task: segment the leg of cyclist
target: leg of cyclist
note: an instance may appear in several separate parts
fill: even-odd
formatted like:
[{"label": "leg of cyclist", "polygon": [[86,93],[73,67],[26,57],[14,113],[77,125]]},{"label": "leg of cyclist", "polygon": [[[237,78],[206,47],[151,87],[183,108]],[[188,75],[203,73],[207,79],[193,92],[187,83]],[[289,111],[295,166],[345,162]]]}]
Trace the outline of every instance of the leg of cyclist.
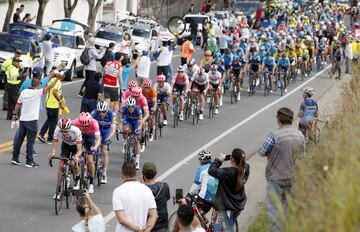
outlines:
[{"label": "leg of cyclist", "polygon": [[139,170],[140,166],[140,160],[141,144],[140,145],[141,136],[142,120],[138,120],[140,121],[135,121],[132,123],[133,133],[136,133],[135,137],[134,135],[135,140],[135,144],[136,144],[135,148],[136,164],[136,169]]},{"label": "leg of cyclist", "polygon": [[236,78],[237,81],[236,82],[237,98],[237,101],[240,101],[240,94],[241,90],[240,79],[240,72],[239,74]]},{"label": "leg of cyclist", "polygon": [[182,95],[184,94],[180,95],[180,113],[179,120],[182,121],[183,121],[184,109],[184,95]]},{"label": "leg of cyclist", "polygon": [[168,99],[167,97],[163,99],[164,100],[160,102],[165,104],[161,104],[161,110],[163,118],[163,125],[167,126],[165,125],[167,125],[167,108],[169,104],[168,103]]},{"label": "leg of cyclist", "polygon": [[203,113],[205,102],[205,93],[204,91],[200,91],[199,94],[200,101],[199,102],[200,111],[199,118],[201,121],[203,118]]}]

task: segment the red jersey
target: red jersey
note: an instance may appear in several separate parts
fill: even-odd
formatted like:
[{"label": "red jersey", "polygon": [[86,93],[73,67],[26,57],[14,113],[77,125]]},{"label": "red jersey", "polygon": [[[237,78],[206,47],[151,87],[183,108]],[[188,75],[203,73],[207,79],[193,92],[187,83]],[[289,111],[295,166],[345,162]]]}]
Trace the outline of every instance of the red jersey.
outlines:
[{"label": "red jersey", "polygon": [[116,61],[108,61],[105,66],[104,69],[104,86],[107,87],[111,87],[115,88],[119,87],[118,77],[122,70],[122,66],[121,66],[120,62]]}]

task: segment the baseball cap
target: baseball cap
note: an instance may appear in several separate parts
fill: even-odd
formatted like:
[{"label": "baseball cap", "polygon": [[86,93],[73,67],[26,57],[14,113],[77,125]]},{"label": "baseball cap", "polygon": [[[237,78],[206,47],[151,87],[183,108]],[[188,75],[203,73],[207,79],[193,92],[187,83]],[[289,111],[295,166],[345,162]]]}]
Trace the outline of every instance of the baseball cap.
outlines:
[{"label": "baseball cap", "polygon": [[143,165],[142,173],[144,174],[145,173],[149,174],[151,173],[156,174],[157,172],[156,165],[154,163],[150,162],[145,162]]}]

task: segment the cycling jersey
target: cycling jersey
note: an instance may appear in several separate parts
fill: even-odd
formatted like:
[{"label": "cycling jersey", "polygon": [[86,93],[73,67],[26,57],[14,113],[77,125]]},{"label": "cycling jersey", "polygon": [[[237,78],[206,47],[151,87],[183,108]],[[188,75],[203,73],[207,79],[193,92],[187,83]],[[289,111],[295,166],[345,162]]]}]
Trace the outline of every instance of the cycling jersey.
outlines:
[{"label": "cycling jersey", "polygon": [[105,66],[104,69],[104,86],[107,87],[119,87],[118,77],[122,69],[120,68],[122,67],[119,61],[108,61]]},{"label": "cycling jersey", "polygon": [[156,90],[154,89],[156,88],[151,87],[149,91],[146,93],[143,88],[142,92],[143,96],[145,96],[147,100],[148,104],[151,103],[153,103],[154,98],[156,98],[157,94]]},{"label": "cycling jersey", "polygon": [[176,73],[173,78],[172,81],[173,84],[180,85],[185,85],[189,83],[189,76],[185,73],[181,73],[183,74]]},{"label": "cycling jersey", "polygon": [[[138,106],[145,112],[149,109],[147,100],[145,96],[141,95],[140,96],[136,98],[136,106]],[[123,102],[126,102],[127,98],[126,100]]]},{"label": "cycling jersey", "polygon": [[245,43],[240,43],[239,45],[242,50],[246,53],[248,50],[248,45]]},{"label": "cycling jersey", "polygon": [[109,110],[108,109],[104,117],[102,118],[99,110],[94,110],[91,114],[93,118],[97,121],[99,125],[100,131],[112,129],[110,128],[116,126],[116,115],[113,111]]},{"label": "cycling jersey", "polygon": [[187,64],[184,64],[183,67],[184,71],[188,76],[189,77],[193,76],[194,73],[198,71],[199,67],[197,64],[194,64],[194,65],[191,70],[189,68]]},{"label": "cycling jersey", "polygon": [[227,65],[231,65],[231,64],[233,60],[233,55],[231,52],[230,55],[228,55],[224,54],[222,58],[224,60],[224,64]]},{"label": "cycling jersey", "polygon": [[207,163],[200,165],[195,174],[195,177],[194,182],[190,190],[190,194],[196,194],[201,198],[209,202],[214,203],[218,185],[218,180],[213,177],[209,174],[208,175],[208,170],[211,164],[211,162],[207,162]]},{"label": "cycling jersey", "polygon": [[318,111],[318,105],[316,101],[312,99],[305,99],[302,103],[300,107],[300,111],[301,115],[300,123],[307,123],[311,122],[315,119],[317,111]]},{"label": "cycling jersey", "polygon": [[209,77],[207,73],[203,73],[201,76],[197,73],[195,73],[191,80],[197,84],[200,85],[206,85],[209,81]]},{"label": "cycling jersey", "polygon": [[100,131],[98,122],[95,119],[91,118],[90,121],[90,123],[88,127],[84,127],[80,125],[80,123],[79,119],[76,119],[72,121],[72,125],[78,127],[82,133],[83,137],[84,135],[89,136],[100,136]]},{"label": "cycling jersey", "polygon": [[160,87],[158,83],[157,82],[154,86],[154,89],[157,91],[158,95],[162,95],[167,96],[170,94],[171,94],[171,87],[169,83],[165,82],[163,86],[164,87]]},{"label": "cycling jersey", "polygon": [[211,58],[208,60],[207,60],[204,58],[202,58],[200,62],[201,65],[205,70],[207,72],[209,71],[212,63],[213,63],[213,59]]},{"label": "cycling jersey", "polygon": [[290,66],[290,60],[287,58],[281,58],[278,62],[278,66],[285,68]]},{"label": "cycling jersey", "polygon": [[267,57],[263,60],[262,65],[267,66],[271,66],[275,65],[276,62],[274,57]]},{"label": "cycling jersey", "polygon": [[137,121],[141,118],[142,114],[142,111],[140,107],[136,105],[134,108],[133,112],[131,112],[130,113],[129,108],[126,104],[124,107],[123,105],[119,111],[120,115],[121,114],[124,121],[130,121],[128,122]]},{"label": "cycling jersey", "polygon": [[209,80],[210,83],[215,85],[220,83],[221,79],[221,77],[222,77],[220,72],[218,71],[212,72],[214,71],[210,71],[208,74]]},{"label": "cycling jersey", "polygon": [[74,145],[83,143],[82,142],[82,136],[81,132],[79,128],[75,126],[71,126],[70,130],[66,133],[63,133],[61,132],[59,127],[56,127],[54,134],[53,140],[54,142],[58,142],[59,138],[61,138],[63,142],[69,145]]}]

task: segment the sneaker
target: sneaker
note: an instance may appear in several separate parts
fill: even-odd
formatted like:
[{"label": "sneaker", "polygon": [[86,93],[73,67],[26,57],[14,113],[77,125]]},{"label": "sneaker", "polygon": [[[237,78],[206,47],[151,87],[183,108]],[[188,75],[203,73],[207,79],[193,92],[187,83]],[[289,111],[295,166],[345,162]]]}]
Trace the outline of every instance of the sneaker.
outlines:
[{"label": "sneaker", "polygon": [[203,114],[201,112],[199,115],[199,120],[203,120]]},{"label": "sneaker", "polygon": [[145,143],[141,143],[141,148],[140,152],[144,152],[145,150]]},{"label": "sneaker", "polygon": [[260,82],[259,78],[257,78],[256,81],[256,86],[259,86]]},{"label": "sneaker", "polygon": [[37,137],[40,142],[45,143],[45,139],[44,136],[43,136],[39,134]]},{"label": "sneaker", "polygon": [[150,143],[152,140],[153,142],[154,135],[153,137],[153,133],[150,133],[149,138]]},{"label": "sneaker", "polygon": [[30,162],[32,163],[27,163],[26,162],[25,167],[32,168],[39,168],[39,165],[34,162]]},{"label": "sneaker", "polygon": [[240,93],[238,93],[237,96],[237,101],[240,101],[241,95],[240,97]]},{"label": "sneaker", "polygon": [[167,120],[163,120],[163,125],[166,126],[167,126]]},{"label": "sneaker", "polygon": [[79,190],[80,188],[80,180],[75,180],[74,183],[73,190]]},{"label": "sneaker", "polygon": [[328,62],[324,61],[324,65],[327,65],[327,63]]},{"label": "sneaker", "polygon": [[53,142],[52,140],[47,140],[47,144],[51,145]]},{"label": "sneaker", "polygon": [[184,120],[184,117],[182,113],[179,115],[179,120],[182,121]]},{"label": "sneaker", "polygon": [[284,92],[287,93],[287,88],[285,88]]},{"label": "sneaker", "polygon": [[123,142],[122,153],[125,154],[125,151],[126,141]]},{"label": "sneaker", "polygon": [[91,194],[95,193],[94,192],[94,185],[93,184],[89,184],[88,192]]},{"label": "sneaker", "polygon": [[83,98],[83,96],[79,94],[77,95],[79,98]]},{"label": "sneaker", "polygon": [[101,179],[100,183],[101,181],[101,184],[106,184],[107,182],[107,177],[104,173],[104,175],[102,175]]},{"label": "sneaker", "polygon": [[218,108],[215,108],[214,113],[215,114],[217,115],[219,112]]},{"label": "sneaker", "polygon": [[140,162],[138,161],[136,161],[136,170],[139,170],[140,168]]},{"label": "sneaker", "polygon": [[307,75],[309,74],[305,73],[305,77],[309,76]]},{"label": "sneaker", "polygon": [[16,159],[12,159],[10,163],[14,165],[21,165],[21,161],[20,163],[19,159],[15,160]]}]

